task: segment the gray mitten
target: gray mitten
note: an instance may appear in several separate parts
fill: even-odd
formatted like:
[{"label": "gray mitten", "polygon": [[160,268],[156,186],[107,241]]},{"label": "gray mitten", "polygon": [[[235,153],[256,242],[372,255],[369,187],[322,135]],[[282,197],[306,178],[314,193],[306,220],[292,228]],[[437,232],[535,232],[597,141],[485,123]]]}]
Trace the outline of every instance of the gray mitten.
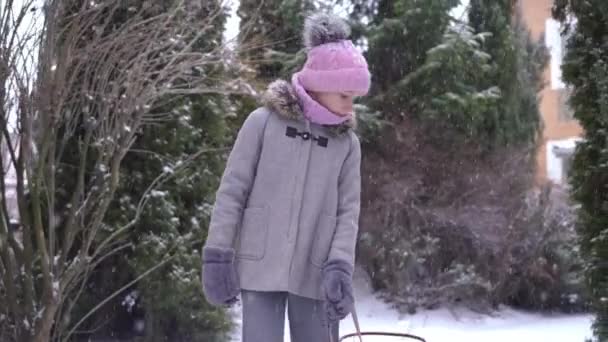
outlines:
[{"label": "gray mitten", "polygon": [[202,277],[203,292],[206,298],[209,303],[216,306],[226,305],[230,305],[235,303],[240,290],[238,282],[236,269],[234,263],[234,255],[235,253],[233,249],[225,249],[214,247],[204,247],[203,252]]},{"label": "gray mitten", "polygon": [[325,300],[325,308],[329,322],[333,323],[343,319],[351,312],[354,306],[354,299],[352,283],[353,266],[342,260],[330,260],[325,263],[322,270],[322,283]]}]

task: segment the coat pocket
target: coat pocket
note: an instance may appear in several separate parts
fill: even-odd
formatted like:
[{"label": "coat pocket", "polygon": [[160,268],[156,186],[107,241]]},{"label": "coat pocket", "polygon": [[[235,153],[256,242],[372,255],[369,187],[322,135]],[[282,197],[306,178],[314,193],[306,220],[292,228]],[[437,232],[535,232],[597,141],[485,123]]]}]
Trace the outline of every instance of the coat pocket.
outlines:
[{"label": "coat pocket", "polygon": [[327,261],[332,243],[336,227],[337,219],[336,217],[322,214],[319,219],[315,235],[313,239],[313,243],[310,256],[310,262],[317,267],[322,267],[325,262]]},{"label": "coat pocket", "polygon": [[269,211],[267,206],[265,207],[257,207],[247,208],[244,210],[239,237],[237,257],[244,259],[259,260],[263,258],[266,250],[268,227]]}]

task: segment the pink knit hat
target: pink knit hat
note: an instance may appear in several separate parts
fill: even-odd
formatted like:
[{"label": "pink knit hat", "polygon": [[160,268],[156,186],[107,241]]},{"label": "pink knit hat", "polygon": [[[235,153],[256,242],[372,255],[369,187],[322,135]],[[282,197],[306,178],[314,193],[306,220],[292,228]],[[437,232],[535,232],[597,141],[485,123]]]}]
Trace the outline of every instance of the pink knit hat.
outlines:
[{"label": "pink knit hat", "polygon": [[338,17],[328,14],[320,13],[306,19],[304,30],[304,40],[308,49],[307,60],[303,68],[298,74],[299,81],[306,90],[320,92],[340,92],[351,91],[359,95],[366,95],[370,89],[371,77],[367,63],[364,57],[348,38],[350,34],[350,27]]}]

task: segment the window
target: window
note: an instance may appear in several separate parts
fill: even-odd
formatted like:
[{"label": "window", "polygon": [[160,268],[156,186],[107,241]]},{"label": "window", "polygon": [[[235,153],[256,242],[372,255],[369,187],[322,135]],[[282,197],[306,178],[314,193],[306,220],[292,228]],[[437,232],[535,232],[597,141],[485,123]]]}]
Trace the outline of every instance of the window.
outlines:
[{"label": "window", "polygon": [[561,68],[566,51],[567,41],[569,37],[568,34],[571,34],[575,28],[577,23],[576,18],[571,16],[567,19],[571,27],[567,35],[562,35],[561,32],[563,27],[561,23],[551,18],[547,19],[545,25],[545,44],[549,51],[550,57],[551,89],[557,90],[566,88],[564,83],[562,80],[562,72]]},{"label": "window", "polygon": [[548,178],[556,184],[567,185],[568,179],[568,174],[570,170],[576,144],[579,138],[574,138],[570,139],[547,141],[547,170]]},{"label": "window", "polygon": [[545,25],[545,44],[549,50],[550,58],[551,89],[561,89],[565,88],[565,84],[562,81],[561,77],[562,75],[561,71],[562,59],[563,61],[564,40],[560,33],[560,23],[553,19],[547,19]]}]

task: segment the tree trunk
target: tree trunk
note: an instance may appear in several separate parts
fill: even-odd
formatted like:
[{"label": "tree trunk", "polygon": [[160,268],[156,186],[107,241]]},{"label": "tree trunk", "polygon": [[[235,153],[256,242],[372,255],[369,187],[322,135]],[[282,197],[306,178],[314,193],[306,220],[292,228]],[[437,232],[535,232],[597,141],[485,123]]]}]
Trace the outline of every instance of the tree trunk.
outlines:
[{"label": "tree trunk", "polygon": [[[44,312],[41,318],[37,323],[34,337],[32,342],[51,342],[51,333],[55,318],[57,313],[59,301],[55,298],[51,298],[44,307],[45,307]],[[28,340],[23,342],[29,342]]]}]

